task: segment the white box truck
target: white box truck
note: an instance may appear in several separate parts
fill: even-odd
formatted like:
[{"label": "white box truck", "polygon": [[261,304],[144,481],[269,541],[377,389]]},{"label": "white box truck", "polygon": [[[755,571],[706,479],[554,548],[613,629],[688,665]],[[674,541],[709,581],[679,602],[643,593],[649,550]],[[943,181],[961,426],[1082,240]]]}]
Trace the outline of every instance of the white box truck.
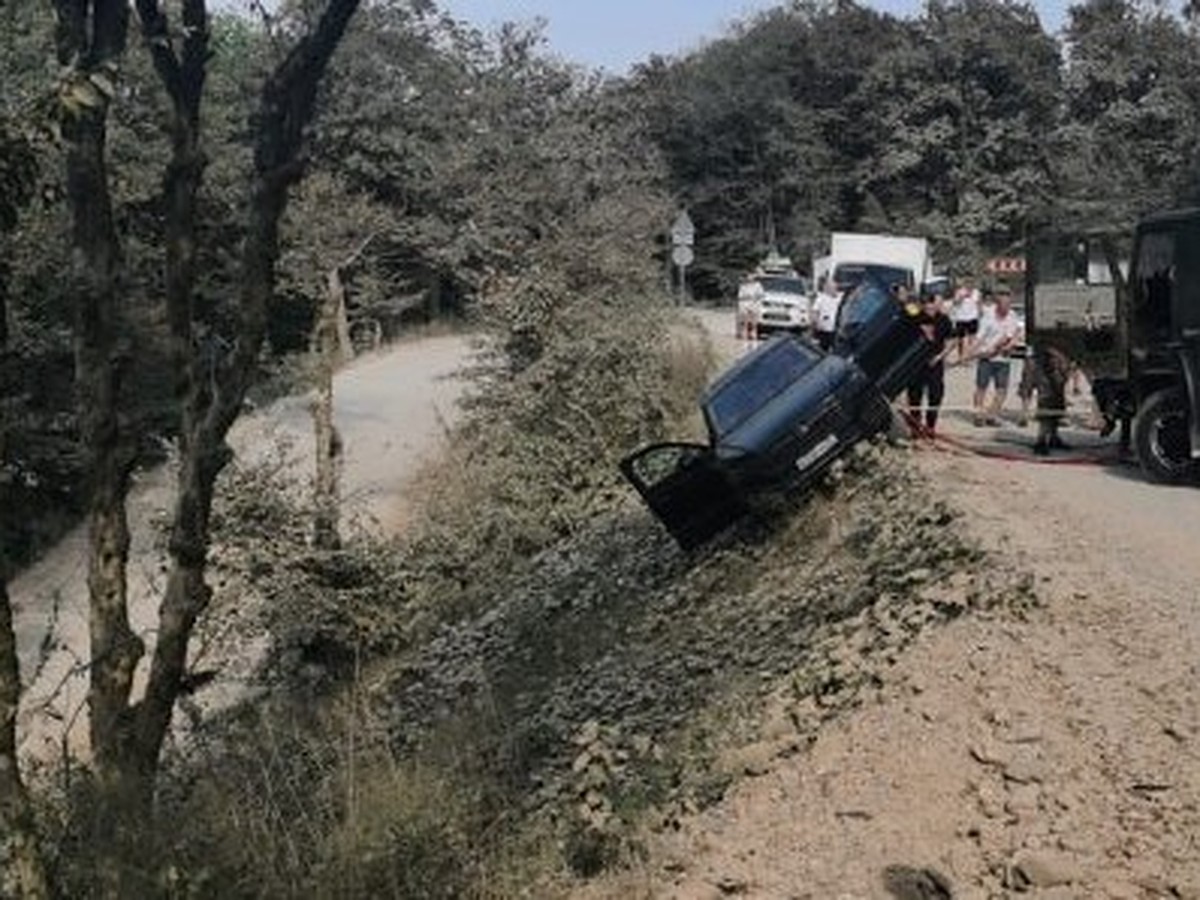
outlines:
[{"label": "white box truck", "polygon": [[915,292],[931,275],[931,265],[928,242],[925,238],[862,233],[833,232],[830,239],[830,251],[828,255],[816,257],[813,262],[813,277],[819,283],[824,276],[832,276],[842,291],[854,287],[869,273],[889,284],[902,282]]}]

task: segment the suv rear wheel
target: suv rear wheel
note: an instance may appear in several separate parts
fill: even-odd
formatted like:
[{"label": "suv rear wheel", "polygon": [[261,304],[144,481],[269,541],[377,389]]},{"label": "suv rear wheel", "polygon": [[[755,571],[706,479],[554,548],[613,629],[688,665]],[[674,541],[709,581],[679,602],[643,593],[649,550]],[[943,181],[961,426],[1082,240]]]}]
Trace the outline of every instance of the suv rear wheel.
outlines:
[{"label": "suv rear wheel", "polygon": [[1141,406],[1133,423],[1133,437],[1139,463],[1150,480],[1161,484],[1179,484],[1197,480],[1200,476],[1200,460],[1191,458],[1188,422],[1188,408],[1183,390],[1177,386],[1153,393]]}]

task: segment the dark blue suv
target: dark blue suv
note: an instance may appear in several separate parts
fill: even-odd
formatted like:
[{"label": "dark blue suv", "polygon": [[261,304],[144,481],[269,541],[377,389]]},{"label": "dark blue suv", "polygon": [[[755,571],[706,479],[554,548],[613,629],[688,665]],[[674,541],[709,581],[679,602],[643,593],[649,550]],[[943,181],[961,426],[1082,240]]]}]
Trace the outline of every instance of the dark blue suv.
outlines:
[{"label": "dark blue suv", "polygon": [[669,442],[645,447],[622,460],[620,469],[680,545],[687,550],[699,545],[748,512],[751,495],[763,490],[810,485],[840,456],[858,441],[888,428],[891,420],[890,401],[932,357],[932,347],[916,325],[917,307],[900,305],[884,285],[867,280],[843,300],[834,350],[828,354],[803,337],[780,336],[749,352],[711,384],[700,400],[708,435],[708,444]]}]

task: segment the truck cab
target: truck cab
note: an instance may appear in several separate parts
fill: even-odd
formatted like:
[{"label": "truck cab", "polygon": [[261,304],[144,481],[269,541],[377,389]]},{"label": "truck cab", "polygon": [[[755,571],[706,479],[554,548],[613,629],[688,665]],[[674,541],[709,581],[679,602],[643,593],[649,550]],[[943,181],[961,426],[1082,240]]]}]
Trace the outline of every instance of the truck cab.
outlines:
[{"label": "truck cab", "polygon": [[1136,409],[1132,435],[1139,462],[1151,479],[1172,484],[1200,479],[1200,207],[1164,213],[1143,219],[1137,227],[1129,281],[1129,300],[1126,321],[1126,364],[1128,381]]},{"label": "truck cab", "polygon": [[1112,234],[1040,234],[1030,249],[1031,266],[1025,292],[1032,341],[1055,347],[1079,363],[1089,375],[1098,406],[1111,426],[1118,422],[1148,479],[1166,485],[1200,481],[1200,207],[1166,212],[1144,218],[1136,226],[1131,247],[1120,253]]}]

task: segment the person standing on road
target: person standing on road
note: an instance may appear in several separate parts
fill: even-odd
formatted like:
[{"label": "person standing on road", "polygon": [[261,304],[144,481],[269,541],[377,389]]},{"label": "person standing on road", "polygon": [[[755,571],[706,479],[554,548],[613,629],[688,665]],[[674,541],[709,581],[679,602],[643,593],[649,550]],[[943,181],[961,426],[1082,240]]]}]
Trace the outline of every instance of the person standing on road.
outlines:
[{"label": "person standing on road", "polygon": [[[975,425],[999,425],[998,414],[1005,401],[1010,377],[1011,363],[1006,354],[1016,344],[1021,332],[1020,322],[1011,310],[1011,289],[1002,285],[995,292],[994,313],[983,318],[969,355],[976,359],[975,388],[973,403]],[[994,390],[991,403],[985,403],[989,386]]]},{"label": "person standing on road", "polygon": [[[945,360],[950,348],[950,339],[954,334],[954,327],[949,317],[942,308],[941,302],[936,293],[928,292],[921,296],[921,310],[916,320],[925,338],[933,344],[934,354],[926,367],[918,374],[907,388],[908,414],[909,423],[917,435],[932,438],[936,437],[936,427],[940,408],[945,392]],[[922,422],[922,397],[927,401]]]},{"label": "person standing on road", "polygon": [[837,320],[842,298],[831,275],[827,275],[823,278],[813,305],[813,335],[816,342],[825,351],[832,349],[837,326]]},{"label": "person standing on road", "polygon": [[1022,389],[1028,393],[1037,392],[1036,417],[1038,424],[1038,434],[1033,448],[1036,455],[1045,455],[1055,449],[1069,449],[1059,435],[1059,428],[1066,414],[1066,387],[1070,377],[1072,366],[1070,359],[1058,348],[1038,343],[1032,357],[1026,360],[1026,368],[1022,375]]},{"label": "person standing on road", "polygon": [[739,285],[737,297],[737,307],[735,312],[737,337],[757,342],[762,302],[765,296],[765,291],[757,273],[744,276]]},{"label": "person standing on road", "polygon": [[964,279],[962,284],[956,291],[950,316],[954,326],[958,359],[964,359],[971,343],[979,330],[980,304],[980,296],[970,279]]}]

